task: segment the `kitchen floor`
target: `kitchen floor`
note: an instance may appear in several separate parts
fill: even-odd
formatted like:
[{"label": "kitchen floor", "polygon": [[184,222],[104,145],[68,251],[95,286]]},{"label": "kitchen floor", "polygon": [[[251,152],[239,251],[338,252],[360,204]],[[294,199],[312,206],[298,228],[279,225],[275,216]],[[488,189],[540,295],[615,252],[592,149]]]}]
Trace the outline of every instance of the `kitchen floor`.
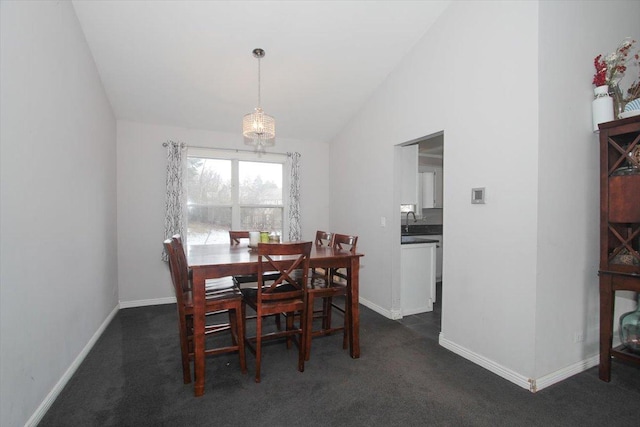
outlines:
[{"label": "kitchen floor", "polygon": [[404,317],[396,321],[424,337],[433,340],[437,342],[441,328],[442,287],[442,282],[436,282],[436,302],[434,305],[434,310],[431,312],[421,313]]}]

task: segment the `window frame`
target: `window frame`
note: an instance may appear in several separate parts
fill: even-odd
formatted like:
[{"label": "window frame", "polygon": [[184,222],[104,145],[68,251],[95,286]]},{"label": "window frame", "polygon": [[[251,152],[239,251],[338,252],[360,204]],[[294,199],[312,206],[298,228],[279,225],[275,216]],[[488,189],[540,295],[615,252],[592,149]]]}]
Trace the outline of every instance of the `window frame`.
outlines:
[{"label": "window frame", "polygon": [[[289,222],[290,199],[289,195],[290,181],[289,165],[286,154],[260,153],[238,150],[196,147],[187,147],[187,162],[190,157],[212,159],[231,160],[231,184],[232,188],[231,197],[231,205],[218,205],[231,207],[232,217],[232,229],[239,229],[241,222],[241,208],[245,207],[252,208],[266,208],[273,207],[278,208],[281,206],[275,205],[241,205],[239,202],[239,161],[271,163],[277,163],[282,164],[282,197],[283,203],[282,234],[283,238],[289,235],[290,221]],[[188,216],[185,216],[186,227],[188,228]],[[185,198],[185,213],[187,204]]]}]

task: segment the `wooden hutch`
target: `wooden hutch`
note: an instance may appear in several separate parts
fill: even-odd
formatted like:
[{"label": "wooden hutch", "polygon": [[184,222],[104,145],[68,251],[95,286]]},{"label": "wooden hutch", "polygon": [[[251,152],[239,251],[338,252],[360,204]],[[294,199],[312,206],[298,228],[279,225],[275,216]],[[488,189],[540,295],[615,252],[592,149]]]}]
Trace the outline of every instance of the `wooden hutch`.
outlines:
[{"label": "wooden hutch", "polygon": [[640,115],[600,124],[600,252],[599,275],[600,307],[600,351],[599,378],[609,383],[611,376],[611,357],[640,364],[640,355],[632,353],[621,347],[612,348],[613,324],[619,320],[614,318],[615,292],[621,290],[640,292]]}]

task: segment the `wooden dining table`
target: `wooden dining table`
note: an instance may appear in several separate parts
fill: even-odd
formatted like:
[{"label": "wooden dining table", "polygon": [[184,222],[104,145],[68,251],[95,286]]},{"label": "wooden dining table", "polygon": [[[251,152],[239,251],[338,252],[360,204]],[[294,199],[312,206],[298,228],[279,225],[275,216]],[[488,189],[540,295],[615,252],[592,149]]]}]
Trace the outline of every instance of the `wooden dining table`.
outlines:
[{"label": "wooden dining table", "polygon": [[[188,263],[192,273],[194,316],[193,320],[194,334],[194,374],[195,378],[194,391],[195,397],[204,395],[205,380],[205,280],[227,276],[257,274],[258,268],[258,253],[243,245],[214,244],[212,245],[188,245],[187,250]],[[354,358],[360,358],[359,333],[359,278],[360,258],[363,254],[333,248],[326,246],[318,246],[314,245],[311,252],[310,263],[310,268],[343,268],[347,271],[349,291],[347,293],[346,303],[351,309],[351,318],[348,337],[350,356]]]}]

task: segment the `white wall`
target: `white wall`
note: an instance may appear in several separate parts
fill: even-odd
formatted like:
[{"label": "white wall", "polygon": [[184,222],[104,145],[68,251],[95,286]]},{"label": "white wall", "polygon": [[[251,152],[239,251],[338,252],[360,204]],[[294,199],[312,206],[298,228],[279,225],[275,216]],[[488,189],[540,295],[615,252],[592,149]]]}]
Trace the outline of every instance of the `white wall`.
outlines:
[{"label": "white wall", "polygon": [[[640,41],[640,1],[613,1],[583,2],[578,7],[574,1],[540,2],[540,81],[539,165],[538,282],[536,316],[536,378],[591,357],[595,363],[599,350],[599,300],[597,271],[599,263],[599,139],[591,130],[591,101],[593,97],[593,60],[596,55],[613,52],[621,41],[628,36]],[[633,306],[633,299],[628,294],[617,298],[615,319]],[[628,88],[631,78],[639,76],[637,67],[631,67],[622,88]],[[603,25],[603,16],[615,16],[615,25]],[[586,341],[574,343],[575,334],[582,334]]]},{"label": "white wall", "polygon": [[[523,375],[533,375],[534,365],[532,338],[534,333],[536,267],[537,187],[537,37],[537,2],[454,2],[450,6],[357,116],[332,144],[332,158],[340,158],[344,168],[332,175],[331,202],[333,206],[349,206],[343,210],[332,210],[331,228],[360,234],[359,248],[365,254],[360,293],[367,302],[391,312],[397,307],[399,280],[399,213],[396,191],[398,179],[394,166],[394,145],[445,130],[444,236],[447,242],[444,255],[442,337],[463,349]],[[471,187],[486,187],[487,205],[470,205]],[[389,227],[380,228],[380,215],[391,219]],[[365,164],[358,160],[370,153]]]},{"label": "white wall", "polygon": [[[244,144],[240,133],[233,134],[123,121],[118,121],[117,141],[118,175],[118,267],[119,297],[123,307],[169,302],[174,296],[167,265],[161,259],[164,224],[166,166],[166,149],[161,144],[169,140],[180,141],[192,146],[249,150],[252,148]],[[301,153],[301,226],[304,239],[313,240],[316,229],[327,229],[329,222],[329,183],[328,179],[329,147],[324,143],[277,139],[275,147],[268,149],[269,152],[279,152],[296,151]]]},{"label": "white wall", "polygon": [[36,421],[42,416],[53,388],[63,386],[95,335],[117,306],[116,219],[116,123],[74,11],[70,2],[15,2],[1,1],[0,43],[1,140],[0,267],[0,345],[2,352],[0,360],[0,426],[17,426]]},{"label": "white wall", "polygon": [[[332,176],[331,204],[348,208],[332,210],[331,228],[360,235],[359,248],[365,254],[361,276],[361,295],[364,303],[384,314],[394,316],[399,305],[399,162],[395,145],[444,130],[444,234],[443,299],[441,344],[523,387],[540,388],[589,366],[588,358],[597,354],[598,306],[597,282],[598,250],[598,164],[597,137],[590,133],[593,59],[598,53],[610,53],[626,35],[639,39],[637,22],[639,2],[459,2],[454,2],[331,145],[332,156],[342,164]],[[486,187],[487,205],[470,205],[471,187]],[[615,9],[616,25],[602,25],[603,19]],[[574,332],[585,332],[587,342],[573,344]],[[387,228],[380,227],[380,216],[392,218]],[[632,305],[627,297],[617,312]],[[368,153],[364,164],[358,160]]]}]

